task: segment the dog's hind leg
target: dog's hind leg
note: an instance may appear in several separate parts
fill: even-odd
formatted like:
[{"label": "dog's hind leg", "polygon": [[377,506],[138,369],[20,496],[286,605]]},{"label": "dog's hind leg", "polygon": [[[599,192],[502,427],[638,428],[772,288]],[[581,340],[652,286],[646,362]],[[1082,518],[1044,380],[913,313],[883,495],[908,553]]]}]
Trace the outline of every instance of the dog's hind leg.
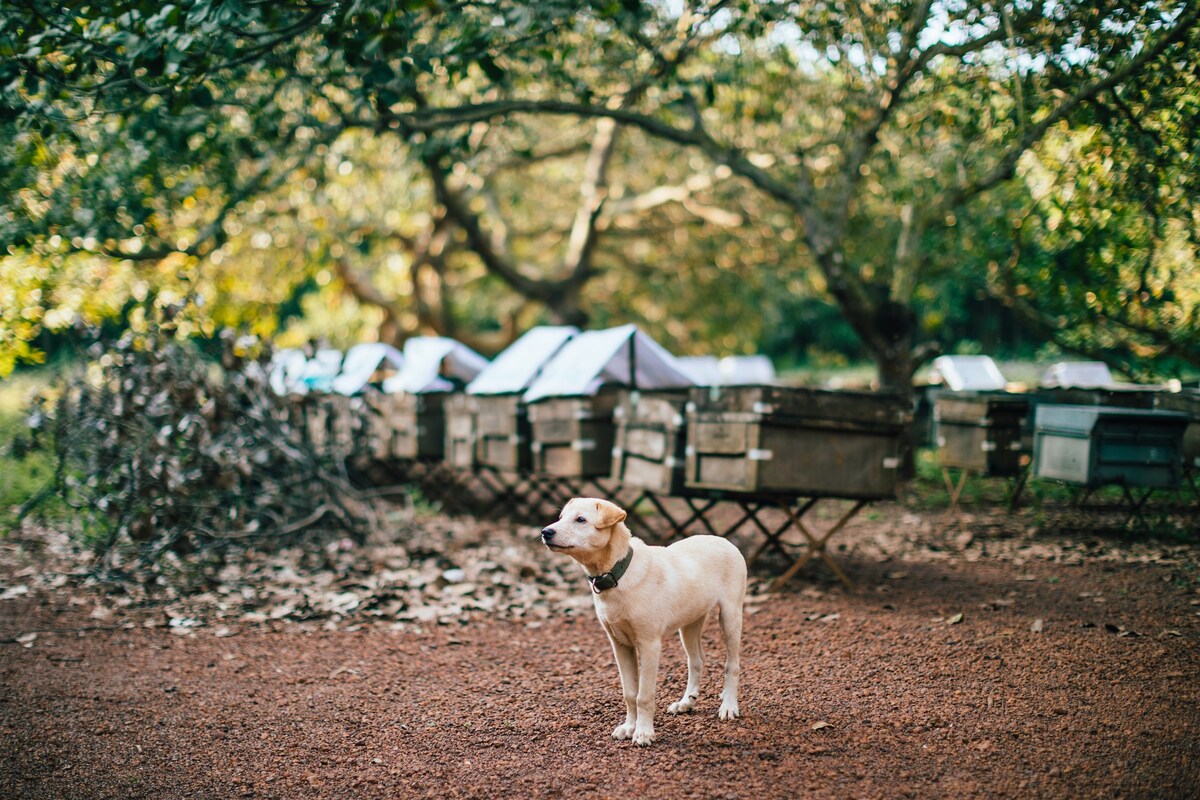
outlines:
[{"label": "dog's hind leg", "polygon": [[617,661],[627,713],[625,721],[612,732],[612,737],[619,740],[629,739],[633,737],[637,719],[637,703],[639,672],[637,654],[635,648],[621,645],[612,640],[613,649]]},{"label": "dog's hind leg", "polygon": [[702,631],[706,617],[701,618],[679,630],[679,635],[687,656],[688,668],[688,677],[687,686],[682,698],[668,707],[668,712],[674,714],[685,713],[690,711],[694,708],[699,696],[699,690],[704,662],[702,648]]},{"label": "dog's hind leg", "polygon": [[736,597],[726,599],[719,603],[721,628],[726,652],[726,660],[721,704],[718,715],[721,720],[736,719],[740,714],[738,703],[738,686],[740,674],[740,641],[742,630],[742,608],[743,594],[739,593]]}]

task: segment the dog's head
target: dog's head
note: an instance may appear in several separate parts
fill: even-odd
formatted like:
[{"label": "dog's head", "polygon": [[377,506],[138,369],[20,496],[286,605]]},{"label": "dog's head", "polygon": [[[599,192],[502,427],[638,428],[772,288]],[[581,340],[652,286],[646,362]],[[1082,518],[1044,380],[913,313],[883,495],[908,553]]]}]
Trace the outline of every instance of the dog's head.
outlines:
[{"label": "dog's head", "polygon": [[599,550],[606,547],[619,526],[626,518],[626,512],[609,501],[595,498],[574,498],[565,505],[558,521],[544,528],[541,533],[542,542],[551,550],[585,552]]}]

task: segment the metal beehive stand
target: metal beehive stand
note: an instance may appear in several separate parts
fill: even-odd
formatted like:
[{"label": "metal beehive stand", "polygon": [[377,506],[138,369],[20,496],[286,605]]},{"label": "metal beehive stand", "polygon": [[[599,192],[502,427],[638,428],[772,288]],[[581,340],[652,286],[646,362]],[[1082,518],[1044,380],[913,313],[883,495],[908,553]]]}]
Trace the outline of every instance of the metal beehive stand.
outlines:
[{"label": "metal beehive stand", "polygon": [[[753,539],[762,536],[762,541],[746,555],[748,565],[752,566],[769,550],[782,557],[788,565],[770,584],[769,591],[778,591],[815,557],[823,561],[847,589],[854,590],[856,586],[832,557],[828,548],[830,540],[860,513],[872,501],[868,499],[851,500],[849,508],[844,509],[830,525],[820,530],[804,518],[823,501],[846,499],[824,496],[778,495],[691,490],[687,494],[666,496],[644,489],[635,497],[634,504],[646,499],[667,523],[667,532],[656,531],[658,538],[665,543],[687,536],[692,524],[699,524],[707,534],[734,539],[743,529],[750,528]],[[687,510],[678,518],[670,509],[667,499],[680,500]],[[725,507],[733,510],[732,522],[719,520],[718,515]],[[793,529],[801,535],[802,542],[790,542],[785,538]],[[769,520],[768,512],[778,512],[782,522]]]}]

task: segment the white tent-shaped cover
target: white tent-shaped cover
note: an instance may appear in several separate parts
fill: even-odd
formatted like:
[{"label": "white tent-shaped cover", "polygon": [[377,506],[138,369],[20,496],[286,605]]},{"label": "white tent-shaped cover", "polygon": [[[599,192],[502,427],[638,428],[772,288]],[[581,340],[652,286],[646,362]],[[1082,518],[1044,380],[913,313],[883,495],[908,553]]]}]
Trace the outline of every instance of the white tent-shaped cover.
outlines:
[{"label": "white tent-shaped cover", "polygon": [[539,326],[528,331],[497,356],[466,388],[466,393],[474,395],[501,395],[521,393],[529,387],[542,371],[544,367],[564,345],[579,333],[579,329],[572,326]]},{"label": "white tent-shaped cover", "polygon": [[953,391],[996,391],[1005,389],[1006,380],[991,357],[983,355],[952,355],[935,358],[932,366],[941,377],[946,386]]},{"label": "white tent-shaped cover", "polygon": [[1073,387],[1090,388],[1112,387],[1115,382],[1109,368],[1104,362],[1091,361],[1089,362],[1060,362],[1053,365],[1042,376],[1041,385],[1048,388],[1069,388]]},{"label": "white tent-shaped cover", "polygon": [[332,391],[346,395],[352,395],[361,391],[382,363],[386,360],[397,372],[403,368],[404,358],[400,351],[390,345],[383,343],[364,343],[353,346],[348,350],[342,363],[341,371],[333,380],[331,384]]},{"label": "white tent-shaped cover", "polygon": [[278,395],[285,395],[291,393],[305,394],[309,388],[304,384],[303,379],[308,362],[307,357],[303,351],[297,348],[282,349],[274,353],[268,366],[269,376],[269,384],[274,392]]},{"label": "white tent-shaped cover", "polygon": [[545,366],[541,374],[530,386],[523,397],[524,402],[530,403],[544,398],[594,396],[604,384],[614,384],[645,390],[691,387],[694,383],[672,355],[634,325],[630,324],[605,330],[585,332],[569,341]]},{"label": "white tent-shaped cover", "polygon": [[470,382],[487,366],[488,361],[469,347],[447,337],[415,337],[406,342],[403,352],[404,364],[400,372],[384,381],[382,388],[386,393],[410,393],[414,394],[451,391],[456,388],[452,378],[464,383]]}]

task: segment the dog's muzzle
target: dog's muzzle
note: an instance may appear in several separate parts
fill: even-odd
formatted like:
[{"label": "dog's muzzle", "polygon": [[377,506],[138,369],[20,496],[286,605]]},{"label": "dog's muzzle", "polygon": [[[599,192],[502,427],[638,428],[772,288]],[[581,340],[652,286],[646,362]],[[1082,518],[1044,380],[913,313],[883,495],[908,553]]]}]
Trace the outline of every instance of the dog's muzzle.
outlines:
[{"label": "dog's muzzle", "polygon": [[541,537],[544,544],[550,544],[554,537],[556,533],[552,528],[546,527],[541,532]]}]

